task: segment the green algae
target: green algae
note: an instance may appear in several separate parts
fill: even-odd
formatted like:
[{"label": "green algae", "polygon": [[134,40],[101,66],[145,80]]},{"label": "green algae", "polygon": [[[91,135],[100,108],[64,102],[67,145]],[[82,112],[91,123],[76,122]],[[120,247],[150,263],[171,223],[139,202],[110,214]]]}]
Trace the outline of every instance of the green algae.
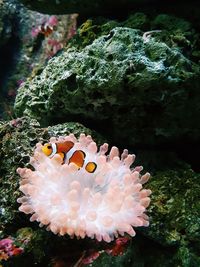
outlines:
[{"label": "green algae", "polygon": [[50,241],[52,237],[46,230],[42,229],[38,229],[36,230],[30,227],[23,227],[25,228],[20,228],[16,233],[16,240],[18,244],[24,247],[24,253],[28,256],[32,258],[36,262],[41,262],[45,256],[50,247],[48,244]]},{"label": "green algae", "polygon": [[104,18],[98,18],[94,19],[89,19],[84,22],[77,30],[77,34],[70,40],[69,41],[66,48],[65,49],[66,51],[69,47],[71,48],[75,48],[79,50],[83,49],[86,46],[90,44],[97,38],[103,35],[105,35],[109,33],[112,29],[116,27],[121,26],[121,24],[115,20],[108,20]]},{"label": "green algae", "polygon": [[[146,234],[151,238],[164,246],[171,246],[176,248],[176,258],[179,263],[177,266],[198,266],[200,260],[198,256],[199,254],[200,220],[200,204],[199,200],[200,188],[199,181],[200,175],[194,172],[190,169],[181,169],[175,171],[171,170],[164,172],[159,172],[155,175],[152,178],[148,185],[153,192],[152,197],[152,204],[149,210],[150,220],[150,226]],[[156,223],[158,219],[160,223]]]},{"label": "green algae", "polygon": [[[151,230],[155,239],[155,233],[157,232],[156,236],[158,237],[157,241],[163,244],[168,245],[181,244],[182,240],[187,240],[191,242],[199,242],[200,230],[200,205],[198,198],[200,191],[199,179],[200,175],[189,169],[175,171],[171,170],[164,172],[160,172],[153,176],[148,185],[153,192],[152,197],[152,204],[149,210],[149,215],[153,214],[151,224],[148,230],[148,234],[151,238]],[[156,223],[157,219],[164,222],[164,224]]]}]

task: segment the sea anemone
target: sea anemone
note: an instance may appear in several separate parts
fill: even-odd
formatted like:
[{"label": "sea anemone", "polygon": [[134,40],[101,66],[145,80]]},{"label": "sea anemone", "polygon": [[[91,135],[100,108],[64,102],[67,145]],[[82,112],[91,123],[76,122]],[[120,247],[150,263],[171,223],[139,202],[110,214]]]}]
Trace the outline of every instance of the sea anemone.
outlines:
[{"label": "sea anemone", "polygon": [[16,172],[21,176],[20,189],[25,195],[17,200],[21,205],[18,209],[27,214],[32,214],[30,221],[36,221],[40,222],[40,226],[46,225],[53,233],[63,235],[67,234],[73,237],[84,238],[87,236],[91,238],[95,238],[99,241],[103,240],[109,242],[121,235],[127,233],[132,236],[136,235],[133,227],[149,225],[148,216],[144,213],[150,202],[149,196],[152,192],[147,189],[142,189],[142,184],[146,183],[150,176],[149,173],[141,175],[142,166],[130,168],[136,156],[128,154],[128,150],[125,149],[121,155],[117,147],[112,147],[108,154],[108,144],[104,144],[98,149],[96,144],[90,136],[80,135],[78,140],[72,133],[69,136],[50,139],[50,144],[56,144],[68,141],[73,142],[74,146],[73,149],[84,152],[86,162],[95,162],[97,167],[94,172],[88,173],[84,167],[80,168],[74,163],[63,162],[63,157],[58,153],[51,157],[48,156],[43,153],[43,144],[37,143],[34,155],[30,160],[30,164],[34,167],[34,171],[29,168],[18,168]]}]

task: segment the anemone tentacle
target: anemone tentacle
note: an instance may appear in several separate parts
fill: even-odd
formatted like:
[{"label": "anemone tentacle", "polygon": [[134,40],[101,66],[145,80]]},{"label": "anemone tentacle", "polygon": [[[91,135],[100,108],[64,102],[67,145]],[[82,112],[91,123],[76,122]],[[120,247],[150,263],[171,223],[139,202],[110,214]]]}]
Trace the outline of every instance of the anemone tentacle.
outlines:
[{"label": "anemone tentacle", "polygon": [[130,155],[126,149],[120,154],[117,147],[112,147],[108,154],[108,144],[104,144],[98,149],[96,144],[90,136],[80,135],[78,140],[72,133],[69,136],[49,139],[51,143],[70,141],[74,143],[73,149],[81,150],[85,153],[87,162],[95,162],[97,167],[93,173],[89,173],[83,168],[78,168],[73,162],[69,164],[63,164],[63,160],[59,154],[49,157],[42,152],[42,144],[38,143],[33,156],[30,161],[34,169],[22,168],[17,169],[18,174],[21,176],[20,189],[24,195],[17,201],[22,204],[18,209],[27,214],[32,214],[30,220],[39,222],[41,226],[45,226],[54,233],[62,235],[68,234],[72,237],[84,238],[87,236],[91,238],[95,238],[99,241],[103,240],[109,242],[120,235],[127,233],[132,236],[136,235],[133,227],[144,226],[148,226],[149,222],[148,216],[144,213],[149,205],[151,190],[146,189],[142,189],[142,185],[147,182],[150,176],[149,173],[141,175],[141,165],[132,169],[130,167],[134,161],[136,155]]}]

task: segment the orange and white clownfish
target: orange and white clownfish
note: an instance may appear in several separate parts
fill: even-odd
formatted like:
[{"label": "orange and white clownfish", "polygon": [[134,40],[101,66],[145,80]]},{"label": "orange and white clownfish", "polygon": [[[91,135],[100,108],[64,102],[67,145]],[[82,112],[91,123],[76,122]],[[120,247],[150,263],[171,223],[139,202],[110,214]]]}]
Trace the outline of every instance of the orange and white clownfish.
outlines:
[{"label": "orange and white clownfish", "polygon": [[98,165],[94,162],[85,162],[86,155],[84,151],[80,150],[76,150],[72,147],[74,147],[74,143],[71,141],[63,141],[65,142],[49,143],[43,145],[42,149],[43,153],[49,157],[53,157],[55,154],[59,154],[63,159],[63,163],[69,163],[67,164],[73,163],[77,165],[79,169],[80,168],[85,167],[85,170],[90,173],[92,173],[96,170],[97,166]]},{"label": "orange and white clownfish", "polygon": [[38,27],[39,34],[40,33],[44,35],[46,36],[44,37],[47,37],[53,32],[54,28],[50,25],[49,25],[46,23],[43,24]]}]

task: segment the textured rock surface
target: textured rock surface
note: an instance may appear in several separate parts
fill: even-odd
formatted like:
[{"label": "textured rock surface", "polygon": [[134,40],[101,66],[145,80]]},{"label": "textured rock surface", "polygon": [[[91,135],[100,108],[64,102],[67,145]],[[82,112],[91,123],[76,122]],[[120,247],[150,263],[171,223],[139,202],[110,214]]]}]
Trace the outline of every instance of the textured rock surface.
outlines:
[{"label": "textured rock surface", "polygon": [[199,46],[199,34],[195,30],[193,26],[190,22],[183,19],[172,16],[166,14],[162,14],[152,17],[147,14],[140,12],[132,14],[124,21],[109,20],[104,18],[89,19],[80,26],[78,30],[77,35],[71,41],[71,46],[76,47],[80,49],[93,42],[97,38],[102,35],[106,35],[111,30],[115,27],[127,27],[135,29],[139,29],[143,31],[149,33],[149,37],[151,36],[155,38],[159,41],[165,42],[168,46],[172,48],[176,48],[187,57],[198,62],[199,57],[195,58],[195,54],[198,54]]},{"label": "textured rock surface", "polygon": [[[198,241],[200,233],[200,212],[198,198],[199,193],[200,189],[199,180],[199,174],[195,174],[192,170],[188,169],[183,170],[162,172],[160,172],[154,176],[150,182],[150,186],[154,193],[152,198],[155,206],[149,209],[149,214],[153,214],[154,220],[148,230],[148,233],[151,237],[151,230],[159,232],[158,237],[159,242],[167,245],[180,244],[180,242],[183,237],[193,242]],[[156,218],[160,218],[165,218],[166,221],[164,225],[158,225],[156,222]]]},{"label": "textured rock surface", "polygon": [[13,68],[13,64],[17,64],[13,54],[14,52],[18,53],[19,43],[15,40],[17,40],[16,33],[18,24],[16,23],[18,15],[17,9],[21,6],[14,0],[4,1],[0,1],[0,63],[1,61],[0,68],[0,118],[2,118],[2,114],[5,110],[8,114],[12,108],[8,104],[8,99],[4,98],[6,94],[10,98],[9,93],[13,93],[12,88],[8,87],[7,89],[5,86],[6,82],[9,78],[7,77],[10,75]]},{"label": "textured rock surface", "polygon": [[[198,174],[189,169],[182,169],[174,171],[172,170],[164,172],[160,172],[155,175],[150,182],[150,187],[154,193],[152,197],[152,202],[154,203],[149,210],[149,214],[152,219],[152,222],[147,234],[159,243],[160,243],[166,246],[174,246],[178,248],[178,254],[182,257],[182,266],[193,266],[196,256],[199,255],[200,219],[200,202],[198,201],[200,190],[199,182],[200,174]],[[190,262],[190,265],[186,265],[186,261]],[[159,223],[155,222],[159,219]],[[198,265],[200,261],[198,257]],[[195,266],[198,266],[196,262]],[[184,257],[185,252],[185,259]]]},{"label": "textured rock surface", "polygon": [[153,38],[152,34],[158,34],[158,32],[147,34],[130,28],[116,27],[109,34],[96,39],[92,44],[85,47],[79,52],[72,49],[51,60],[41,74],[37,76],[31,81],[24,84],[19,90],[15,105],[16,114],[20,116],[24,114],[37,119],[44,125],[58,121],[63,121],[75,119],[89,125],[95,126],[108,135],[117,143],[132,144],[142,143],[146,145],[163,143],[168,140],[173,141],[180,137],[199,139],[198,120],[200,113],[198,105],[200,99],[199,90],[199,67],[183,56],[177,47],[171,48],[163,42]]},{"label": "textured rock surface", "polygon": [[[11,13],[13,12],[13,8],[12,11],[8,12],[8,9],[7,12],[5,6],[6,6],[5,2],[1,1],[3,2],[0,1],[0,10],[1,8],[0,17],[0,45],[4,44],[11,36],[12,26],[11,28],[11,23],[10,18],[11,20]],[[5,17],[5,16],[7,16],[6,20]]]}]

